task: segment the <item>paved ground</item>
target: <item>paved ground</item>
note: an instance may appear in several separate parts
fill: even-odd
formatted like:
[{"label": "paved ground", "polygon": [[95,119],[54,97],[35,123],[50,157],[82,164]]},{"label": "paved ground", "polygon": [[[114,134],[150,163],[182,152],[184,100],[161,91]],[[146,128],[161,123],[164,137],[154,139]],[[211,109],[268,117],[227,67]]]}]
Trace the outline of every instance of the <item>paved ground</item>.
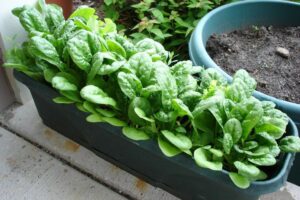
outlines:
[{"label": "paved ground", "polygon": [[[167,200],[176,200],[177,198],[170,194],[143,181],[98,157],[88,150],[55,132],[44,125],[38,115],[33,102],[30,102],[23,106],[17,105],[12,106],[0,115],[0,123],[5,128],[0,128],[0,163],[0,199],[8,200],[27,199],[51,200],[60,199],[65,200],[84,199],[91,200],[95,199],[112,200],[124,199]],[[262,197],[261,200],[300,200],[300,187],[289,183],[279,191]]]}]

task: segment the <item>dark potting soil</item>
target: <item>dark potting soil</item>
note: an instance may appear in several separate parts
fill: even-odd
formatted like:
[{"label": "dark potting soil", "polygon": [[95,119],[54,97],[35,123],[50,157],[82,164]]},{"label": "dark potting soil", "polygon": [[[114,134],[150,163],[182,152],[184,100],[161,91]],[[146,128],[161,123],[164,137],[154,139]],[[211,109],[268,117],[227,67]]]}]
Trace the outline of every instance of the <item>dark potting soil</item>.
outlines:
[{"label": "dark potting soil", "polygon": [[[206,48],[211,58],[228,73],[232,75],[236,71],[241,68],[246,70],[257,80],[257,90],[272,96],[285,100],[297,103],[300,103],[300,27],[294,27],[276,28],[271,26],[269,27],[259,27],[253,26],[248,28],[218,35],[212,35],[207,42]],[[277,47],[283,48],[289,51],[288,54],[278,52]]]}]

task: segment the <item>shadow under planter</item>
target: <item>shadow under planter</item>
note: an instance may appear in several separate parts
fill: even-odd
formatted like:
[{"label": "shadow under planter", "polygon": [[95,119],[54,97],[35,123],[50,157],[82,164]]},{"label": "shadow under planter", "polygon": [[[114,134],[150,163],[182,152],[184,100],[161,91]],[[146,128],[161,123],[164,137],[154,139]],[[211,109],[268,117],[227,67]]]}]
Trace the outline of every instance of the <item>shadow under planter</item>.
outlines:
[{"label": "shadow under planter", "polygon": [[[34,100],[40,116],[45,124],[51,128],[81,144],[103,158],[125,170],[145,180],[155,186],[160,187],[177,196],[183,199],[208,200],[230,199],[235,200],[257,200],[260,195],[273,192],[282,187],[286,180],[294,158],[294,153],[282,154],[277,165],[272,168],[269,179],[264,181],[259,181],[253,182],[249,188],[243,190],[238,188],[231,182],[227,171],[214,171],[198,167],[191,158],[183,154],[170,158],[167,157],[162,154],[156,142],[152,140],[140,142],[130,140],[123,136],[120,128],[104,123],[90,123],[85,120],[87,114],[80,111],[73,105],[64,105],[54,103],[52,99],[60,95],[55,90],[43,83],[34,80],[22,73],[15,71],[15,77],[29,88]],[[297,129],[294,123],[290,120],[288,127],[288,135],[298,135]]]},{"label": "shadow under planter", "polygon": [[[206,50],[206,42],[211,35],[229,32],[235,30],[246,28],[253,25],[260,26],[289,27],[290,26],[300,26],[300,3],[295,3],[287,1],[269,0],[248,0],[225,5],[213,10],[202,18],[195,29],[191,37],[189,44],[189,54],[194,65],[216,68],[231,82],[232,77],[227,74],[221,67],[216,64],[208,54]],[[257,99],[273,101],[277,106],[277,108],[288,114],[295,122],[300,131],[300,104],[298,104],[282,100],[265,94],[255,90],[254,95]],[[297,155],[288,180],[300,186],[300,155]]]}]

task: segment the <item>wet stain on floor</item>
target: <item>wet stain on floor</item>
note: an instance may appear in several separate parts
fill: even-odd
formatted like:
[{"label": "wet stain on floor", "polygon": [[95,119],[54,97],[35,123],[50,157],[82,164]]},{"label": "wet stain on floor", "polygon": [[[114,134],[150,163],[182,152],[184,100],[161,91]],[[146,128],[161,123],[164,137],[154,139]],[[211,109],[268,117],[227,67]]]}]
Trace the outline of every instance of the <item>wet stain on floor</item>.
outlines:
[{"label": "wet stain on floor", "polygon": [[70,140],[66,140],[64,143],[64,149],[68,150],[69,151],[75,152],[78,151],[79,147],[80,149],[80,145]]},{"label": "wet stain on floor", "polygon": [[47,139],[49,139],[53,138],[54,134],[54,132],[50,129],[46,128],[48,129],[45,129],[44,133]]},{"label": "wet stain on floor", "polygon": [[120,171],[120,168],[115,165],[111,164],[111,168],[110,166],[112,172],[116,172]]},{"label": "wet stain on floor", "polygon": [[144,192],[147,188],[148,184],[144,181],[140,179],[137,179],[136,184],[135,185],[137,189],[141,192]]}]

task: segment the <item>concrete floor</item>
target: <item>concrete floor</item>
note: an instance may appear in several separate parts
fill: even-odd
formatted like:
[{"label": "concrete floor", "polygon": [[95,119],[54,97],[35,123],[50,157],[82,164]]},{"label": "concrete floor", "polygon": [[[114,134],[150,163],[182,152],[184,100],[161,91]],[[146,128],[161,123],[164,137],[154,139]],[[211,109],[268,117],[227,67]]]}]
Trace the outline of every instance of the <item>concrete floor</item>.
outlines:
[{"label": "concrete floor", "polygon": [[[4,112],[0,114],[0,123],[4,128],[0,128],[0,163],[0,195],[2,200],[27,199],[37,199],[42,200],[47,199],[61,199],[65,200],[84,199],[92,200],[95,199],[112,200],[131,199],[160,200],[176,200],[177,198],[161,189],[155,187],[124,171],[100,158],[88,150],[52,130],[44,125],[38,115],[33,102],[32,101],[24,105],[13,105]],[[287,185],[277,192],[262,196],[260,200],[300,200],[300,187],[287,182]]]}]

